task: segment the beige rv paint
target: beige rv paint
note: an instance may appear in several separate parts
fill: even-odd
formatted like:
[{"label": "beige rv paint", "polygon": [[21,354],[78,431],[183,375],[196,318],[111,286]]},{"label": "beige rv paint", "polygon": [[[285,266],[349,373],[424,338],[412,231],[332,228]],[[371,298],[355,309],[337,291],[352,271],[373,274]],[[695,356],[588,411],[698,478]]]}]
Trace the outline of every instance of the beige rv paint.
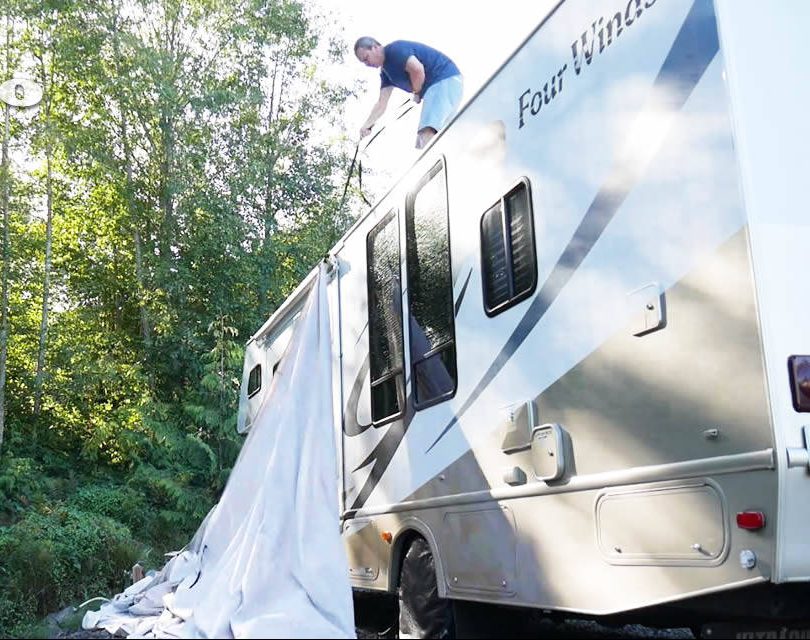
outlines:
[{"label": "beige rv paint", "polygon": [[[430,531],[434,551],[443,568],[438,579],[448,597],[602,614],[643,607],[772,578],[775,527],[752,533],[736,528],[734,513],[757,508],[773,515],[777,506],[777,480],[746,234],[742,229],[666,293],[666,328],[638,337],[632,322],[535,399],[537,424],[552,422],[562,425],[569,441],[563,479],[548,483],[535,479],[530,448],[503,452],[503,430],[494,427],[489,436],[471,444],[471,450],[404,501],[367,508],[357,514],[396,534],[393,546],[383,545],[379,579],[356,586],[389,590],[395,586],[396,540],[407,534],[406,520],[417,521]],[[513,487],[503,482],[503,471],[516,465],[526,473],[527,483]],[[753,570],[744,569],[737,558],[743,549],[754,551],[759,561]],[[460,544],[462,530],[469,530],[470,545]],[[459,569],[464,566],[479,569],[479,574]]]},{"label": "beige rv paint", "polygon": [[[787,462],[787,449],[805,449],[809,444],[803,436],[803,429],[810,421],[807,414],[794,411],[787,376],[787,357],[810,354],[810,333],[807,320],[810,310],[807,280],[801,275],[807,272],[806,256],[810,240],[807,207],[807,179],[810,169],[807,145],[810,134],[806,110],[810,97],[810,86],[791,62],[807,59],[807,39],[794,32],[810,20],[810,4],[802,0],[785,0],[773,6],[752,0],[716,0],[720,42],[727,59],[727,83],[738,167],[749,226],[756,288],[759,306],[780,477],[778,524],[779,537],[776,582],[809,581],[810,577],[810,477],[807,466],[791,468]],[[768,77],[767,90],[758,80]]]}]

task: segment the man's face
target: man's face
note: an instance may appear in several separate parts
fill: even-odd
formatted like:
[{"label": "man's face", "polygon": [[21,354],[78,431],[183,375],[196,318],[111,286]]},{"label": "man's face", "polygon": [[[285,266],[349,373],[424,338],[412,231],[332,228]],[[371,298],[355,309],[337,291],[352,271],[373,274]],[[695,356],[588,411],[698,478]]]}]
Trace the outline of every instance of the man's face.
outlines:
[{"label": "man's face", "polygon": [[383,48],[380,44],[376,44],[368,48],[361,47],[357,49],[356,54],[358,60],[367,66],[375,68],[378,68],[382,66],[384,59],[384,52]]}]

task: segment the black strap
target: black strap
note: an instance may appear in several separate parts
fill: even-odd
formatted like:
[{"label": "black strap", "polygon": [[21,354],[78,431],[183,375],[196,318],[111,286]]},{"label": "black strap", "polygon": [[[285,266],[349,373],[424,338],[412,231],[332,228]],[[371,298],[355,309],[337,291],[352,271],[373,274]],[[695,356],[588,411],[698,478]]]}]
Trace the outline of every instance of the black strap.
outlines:
[{"label": "black strap", "polygon": [[360,195],[363,200],[367,206],[371,207],[372,203],[366,198],[363,192],[362,185],[362,174],[363,170],[362,165],[362,160],[358,164],[358,186]]},{"label": "black strap", "polygon": [[357,162],[357,158],[359,150],[359,142],[355,147],[354,154],[347,175],[339,208],[339,212],[343,210],[348,189],[354,170],[355,164],[357,164],[358,170],[358,186],[361,197],[367,206],[372,206],[369,200],[365,196],[362,190],[362,162]]},{"label": "black strap", "polygon": [[366,144],[364,148],[364,150],[368,148],[371,144],[382,132],[385,128],[384,126],[377,130],[377,131],[369,140]]},{"label": "black strap", "polygon": [[[393,119],[399,120],[412,110],[415,105],[409,97],[397,107],[397,110],[402,111]],[[384,125],[378,129],[365,145],[364,150],[368,148],[379,135],[385,130],[387,125]],[[407,109],[402,109],[407,105]]]},{"label": "black strap", "polygon": [[354,153],[349,169],[345,183],[340,205],[339,207],[339,211],[342,211],[345,200],[347,193],[348,188],[352,175],[354,167],[357,157],[359,149],[359,142],[355,147]]},{"label": "black strap", "polygon": [[[342,210],[345,203],[348,188],[353,172],[355,164],[357,164],[358,170],[358,186],[361,198],[367,206],[372,206],[371,202],[365,196],[362,189],[362,162],[357,162],[357,158],[359,150],[360,143],[358,142],[355,148],[353,157],[349,169],[345,183],[340,205],[339,210]],[[387,127],[383,126],[373,135],[365,145],[364,150],[368,148],[371,144],[382,132]],[[415,105],[411,104],[404,110],[395,118],[398,120],[405,116]],[[400,110],[412,100],[406,99],[398,108]]]},{"label": "black strap", "polygon": [[414,108],[415,104],[411,104],[408,108],[402,111],[396,118],[398,120],[405,116],[408,113]]}]

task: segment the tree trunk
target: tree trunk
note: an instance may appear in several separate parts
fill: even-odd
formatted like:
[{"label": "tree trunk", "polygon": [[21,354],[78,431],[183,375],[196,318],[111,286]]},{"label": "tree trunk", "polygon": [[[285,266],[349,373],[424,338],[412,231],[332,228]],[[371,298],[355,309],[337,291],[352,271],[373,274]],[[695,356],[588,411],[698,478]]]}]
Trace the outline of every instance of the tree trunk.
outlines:
[{"label": "tree trunk", "polygon": [[275,161],[271,151],[267,159],[266,168],[263,219],[262,259],[259,264],[260,271],[259,294],[259,307],[262,317],[267,317],[271,306],[269,301],[270,283],[271,278],[270,249],[272,238],[272,234],[275,224],[275,215],[273,211],[273,205],[274,167]]},{"label": "tree trunk", "polygon": [[[5,105],[5,118],[4,135],[2,145],[2,196],[3,218],[3,242],[2,253],[3,257],[2,276],[2,302],[0,326],[0,453],[2,449],[5,425],[5,395],[6,369],[8,346],[8,333],[10,251],[9,188],[10,179],[9,170],[9,152],[8,148],[9,130],[9,106]],[[7,35],[7,47],[10,45]]]},{"label": "tree trunk", "polygon": [[[3,263],[2,268],[2,302],[0,302],[0,454],[2,450],[5,428],[5,391],[7,364],[9,329],[9,295],[10,263],[10,217],[9,213],[10,185],[9,152],[10,124],[10,105],[4,104],[4,132],[2,144],[2,163],[0,167],[0,174],[2,178],[3,241],[2,250]],[[5,75],[8,76],[11,66],[11,46],[12,28],[8,14],[6,20],[6,46]]]},{"label": "tree trunk", "polygon": [[141,337],[143,344],[148,348],[151,344],[151,331],[147,307],[146,306],[146,296],[143,272],[142,242],[140,233],[137,227],[137,220],[132,223],[134,228],[133,235],[133,239],[135,251],[136,267],[136,276],[139,295],[139,306]]},{"label": "tree trunk", "polygon": [[173,238],[174,217],[173,198],[173,172],[174,136],[173,123],[169,115],[165,114],[161,116],[160,124],[162,149],[162,156],[160,166],[160,184],[159,203],[162,214],[161,231],[161,257],[167,272],[171,262],[171,249]]},{"label": "tree trunk", "polygon": [[46,242],[43,287],[43,299],[37,365],[35,380],[35,388],[34,411],[35,415],[40,415],[42,403],[44,373],[48,326],[50,278],[52,255],[52,151],[50,141],[46,146],[46,165],[47,169],[46,180]]},{"label": "tree trunk", "polygon": [[[141,337],[142,343],[148,347],[151,343],[151,332],[146,301],[143,267],[142,240],[139,228],[139,222],[134,201],[134,187],[131,146],[129,141],[127,116],[123,99],[119,98],[118,104],[121,116],[121,133],[125,164],[127,205],[133,231],[133,240],[135,252],[135,262]],[[116,58],[119,58],[117,32],[117,25],[115,25],[114,46]]]},{"label": "tree trunk", "polygon": [[[143,345],[147,347],[151,344],[151,329],[146,301],[143,259],[142,239],[139,227],[139,221],[135,204],[132,158],[132,150],[129,137],[129,127],[126,106],[122,95],[118,93],[118,107],[121,120],[120,133],[124,156],[124,164],[126,179],[126,202],[131,224],[135,257],[135,270],[138,298],[138,303],[140,322],[140,336]],[[111,3],[114,13],[111,26],[113,49],[116,63],[121,60],[119,38],[119,30],[120,8],[116,3]]]}]

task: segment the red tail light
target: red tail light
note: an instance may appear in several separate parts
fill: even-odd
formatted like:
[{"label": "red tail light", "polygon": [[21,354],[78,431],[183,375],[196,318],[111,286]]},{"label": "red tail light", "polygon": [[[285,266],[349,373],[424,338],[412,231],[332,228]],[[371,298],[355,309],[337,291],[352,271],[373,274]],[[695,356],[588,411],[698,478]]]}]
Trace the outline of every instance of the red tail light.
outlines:
[{"label": "red tail light", "polygon": [[765,516],[763,512],[757,511],[746,511],[737,513],[736,517],[736,521],[739,528],[749,530],[758,530],[764,528],[765,524]]}]

